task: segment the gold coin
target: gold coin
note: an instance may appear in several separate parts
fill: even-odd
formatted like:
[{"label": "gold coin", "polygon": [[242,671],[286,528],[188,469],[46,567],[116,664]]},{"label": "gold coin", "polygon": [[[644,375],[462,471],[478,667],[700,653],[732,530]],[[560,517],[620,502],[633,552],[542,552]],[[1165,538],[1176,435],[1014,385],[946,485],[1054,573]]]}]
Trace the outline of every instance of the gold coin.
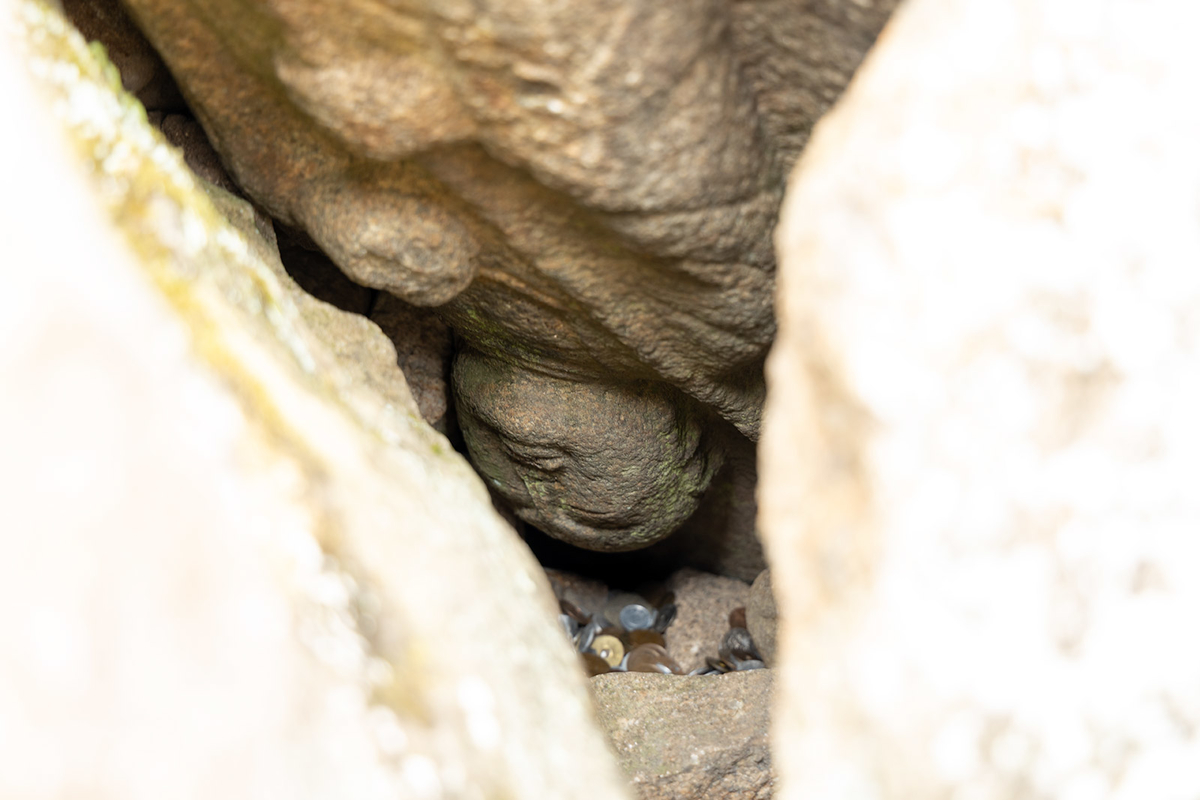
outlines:
[{"label": "gold coin", "polygon": [[590,649],[607,662],[612,668],[620,664],[624,656],[624,648],[617,637],[610,635],[601,635],[594,638]]}]

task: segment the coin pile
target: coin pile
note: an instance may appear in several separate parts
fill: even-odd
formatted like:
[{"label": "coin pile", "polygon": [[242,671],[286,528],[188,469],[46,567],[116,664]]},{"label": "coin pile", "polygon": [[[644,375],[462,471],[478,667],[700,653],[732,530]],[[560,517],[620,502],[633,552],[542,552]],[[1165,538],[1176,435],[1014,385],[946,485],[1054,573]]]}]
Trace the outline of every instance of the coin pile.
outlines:
[{"label": "coin pile", "polygon": [[705,665],[689,674],[716,674],[765,668],[765,664],[746,626],[746,614],[744,606],[731,611],[729,618],[729,628],[722,638],[718,650],[718,658],[707,657]]},{"label": "coin pile", "polygon": [[[589,676],[613,672],[647,672],[669,674],[684,674],[682,668],[667,652],[664,635],[677,613],[673,594],[669,593],[655,605],[638,595],[625,592],[612,592],[600,612],[588,613],[567,599],[560,599],[560,623],[580,655]],[[740,607],[730,614],[730,628],[721,641],[717,658],[708,658],[706,665],[688,674],[716,674],[765,667],[745,625],[745,609]]]},{"label": "coin pile", "polygon": [[668,594],[656,607],[638,595],[619,592],[611,593],[602,611],[589,614],[565,598],[560,601],[560,622],[583,659],[586,672],[590,676],[616,671],[658,672],[668,674],[682,674],[682,668],[667,654],[663,633],[677,614],[673,596]]}]

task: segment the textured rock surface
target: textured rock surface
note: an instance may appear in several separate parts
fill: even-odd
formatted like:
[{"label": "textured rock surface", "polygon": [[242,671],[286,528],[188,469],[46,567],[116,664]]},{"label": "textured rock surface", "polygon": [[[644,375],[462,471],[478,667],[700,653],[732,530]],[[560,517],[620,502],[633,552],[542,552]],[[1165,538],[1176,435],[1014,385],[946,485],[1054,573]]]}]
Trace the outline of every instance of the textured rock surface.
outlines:
[{"label": "textured rock surface", "polygon": [[679,797],[700,800],[763,800],[771,795],[773,784],[768,734],[773,673],[769,669],[715,676],[670,676],[634,673],[601,675],[591,679],[599,723],[610,739],[623,769],[631,779],[637,796],[646,800],[674,800]]},{"label": "textured rock surface", "polygon": [[593,550],[616,551],[643,548],[677,529],[696,509],[722,459],[705,443],[704,425],[690,406],[677,403],[674,395],[659,382],[612,384],[551,377],[467,350],[456,355],[454,366],[456,409],[465,440],[481,473],[520,517],[572,544]]},{"label": "textured rock surface", "polygon": [[763,526],[784,626],[775,756],[783,798],[1179,798],[1200,796],[1200,650],[1191,631],[1200,612],[1200,492],[1200,269],[1200,157],[1200,51],[1193,45],[1200,9],[1194,2],[914,0],[902,8],[837,109],[819,125],[795,175],[780,234],[780,339],[767,368],[771,390],[761,454]]},{"label": "textured rock surface", "polygon": [[686,673],[704,665],[706,657],[716,657],[721,638],[729,627],[728,614],[736,608],[746,606],[750,587],[744,582],[731,578],[684,569],[673,575],[667,584],[667,588],[675,593],[679,612],[666,634],[669,652]]},{"label": "textured rock surface", "polygon": [[[128,97],[117,99],[115,69],[103,66],[40,4],[0,1],[0,97],[20,126],[7,126],[0,161],[4,291],[0,296],[0,485],[4,489],[0,606],[7,610],[0,652],[0,797],[586,797],[623,798],[622,780],[591,719],[584,681],[552,618],[552,598],[536,564],[492,511],[485,491],[463,460],[418,419],[401,382],[374,381],[372,370],[396,356],[375,326],[300,295],[285,279],[249,206],[216,190],[210,200]],[[31,46],[37,91],[16,55]],[[320,337],[330,331],[347,350],[334,352]]]},{"label": "textured rock surface", "polygon": [[[723,418],[751,439],[757,437],[763,392],[761,361],[775,329],[771,307],[774,261],[770,238],[787,171],[814,121],[840,91],[891,9],[891,0],[865,4],[654,0],[379,4],[344,2],[130,0],[139,22],[166,58],[238,183],[276,218],[303,229],[354,279],[421,306],[445,304],[444,315],[465,345],[457,385],[474,412],[461,420],[475,463],[525,520],[576,544],[608,550],[643,546],[665,536],[693,511],[724,450],[704,417]],[[632,517],[613,508],[610,498],[627,491],[642,497]],[[528,435],[531,427],[551,429],[561,446],[552,454]],[[537,416],[512,417],[531,393],[543,399]],[[593,425],[567,424],[572,407],[593,411]]]},{"label": "textured rock surface", "polygon": [[380,326],[396,347],[398,362],[425,420],[442,433],[449,433],[456,425],[450,392],[450,372],[453,353],[452,331],[434,311],[409,305],[386,293],[380,292],[370,311],[370,319]]},{"label": "textured rock surface", "polygon": [[778,622],[778,614],[771,584],[770,572],[764,569],[752,584],[746,607],[747,628],[767,666],[774,666],[777,648]]},{"label": "textured rock surface", "polygon": [[674,534],[641,550],[604,553],[582,550],[515,522],[535,553],[543,563],[559,568],[601,575],[619,585],[631,585],[662,580],[683,566],[751,582],[765,567],[765,558],[757,532],[755,491],[757,476],[754,445],[735,433],[729,433],[724,441],[725,459],[695,513]]}]

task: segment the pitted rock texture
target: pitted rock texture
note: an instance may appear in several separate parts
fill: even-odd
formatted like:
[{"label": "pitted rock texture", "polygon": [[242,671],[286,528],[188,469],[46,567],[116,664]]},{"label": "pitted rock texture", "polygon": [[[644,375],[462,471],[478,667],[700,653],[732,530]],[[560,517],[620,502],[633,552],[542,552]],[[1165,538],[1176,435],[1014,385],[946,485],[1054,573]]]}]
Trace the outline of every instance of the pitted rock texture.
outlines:
[{"label": "pitted rock texture", "polygon": [[618,759],[640,800],[675,800],[682,797],[697,800],[765,800],[771,796],[774,783],[768,740],[773,674],[769,669],[719,675],[677,676],[636,673],[610,673],[590,679],[600,726],[608,735]]},{"label": "pitted rock texture", "polygon": [[695,511],[700,498],[721,463],[717,454],[704,446],[702,423],[696,419],[689,404],[675,403],[671,391],[658,382],[611,384],[555,378],[468,350],[455,357],[454,376],[458,417],[477,468],[523,519],[536,520],[541,528],[591,550],[636,550],[675,530]]},{"label": "pitted rock texture", "polygon": [[[277,219],[303,230],[353,279],[419,306],[439,305],[462,345],[456,390],[472,412],[461,420],[474,460],[496,491],[534,525],[576,544],[605,551],[642,547],[666,536],[694,511],[724,452],[707,419],[724,419],[749,439],[757,439],[763,394],[761,362],[774,333],[772,306],[774,263],[771,238],[786,174],[814,122],[840,92],[890,12],[892,0],[863,4],[622,0],[463,2],[368,3],[129,0],[136,18],[165,58],[238,184]],[[514,418],[514,402],[533,393],[545,398],[536,413]],[[543,427],[554,432],[556,451],[549,454],[529,431]],[[573,406],[593,413],[590,425],[567,424]],[[638,502],[633,513],[615,508],[623,491]]]}]

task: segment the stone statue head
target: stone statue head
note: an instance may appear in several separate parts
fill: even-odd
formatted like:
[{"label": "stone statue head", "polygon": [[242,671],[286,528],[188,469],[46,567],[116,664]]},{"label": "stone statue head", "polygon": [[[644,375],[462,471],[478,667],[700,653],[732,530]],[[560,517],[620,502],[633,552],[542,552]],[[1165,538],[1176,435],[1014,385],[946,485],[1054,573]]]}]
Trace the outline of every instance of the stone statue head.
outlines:
[{"label": "stone statue head", "polygon": [[721,462],[721,452],[710,444],[694,406],[678,392],[659,382],[600,383],[553,376],[517,367],[468,349],[457,355],[454,367],[454,385],[460,422],[471,456],[491,488],[511,505],[518,517],[562,540],[591,550],[618,551],[642,548],[669,535],[693,512]]}]

